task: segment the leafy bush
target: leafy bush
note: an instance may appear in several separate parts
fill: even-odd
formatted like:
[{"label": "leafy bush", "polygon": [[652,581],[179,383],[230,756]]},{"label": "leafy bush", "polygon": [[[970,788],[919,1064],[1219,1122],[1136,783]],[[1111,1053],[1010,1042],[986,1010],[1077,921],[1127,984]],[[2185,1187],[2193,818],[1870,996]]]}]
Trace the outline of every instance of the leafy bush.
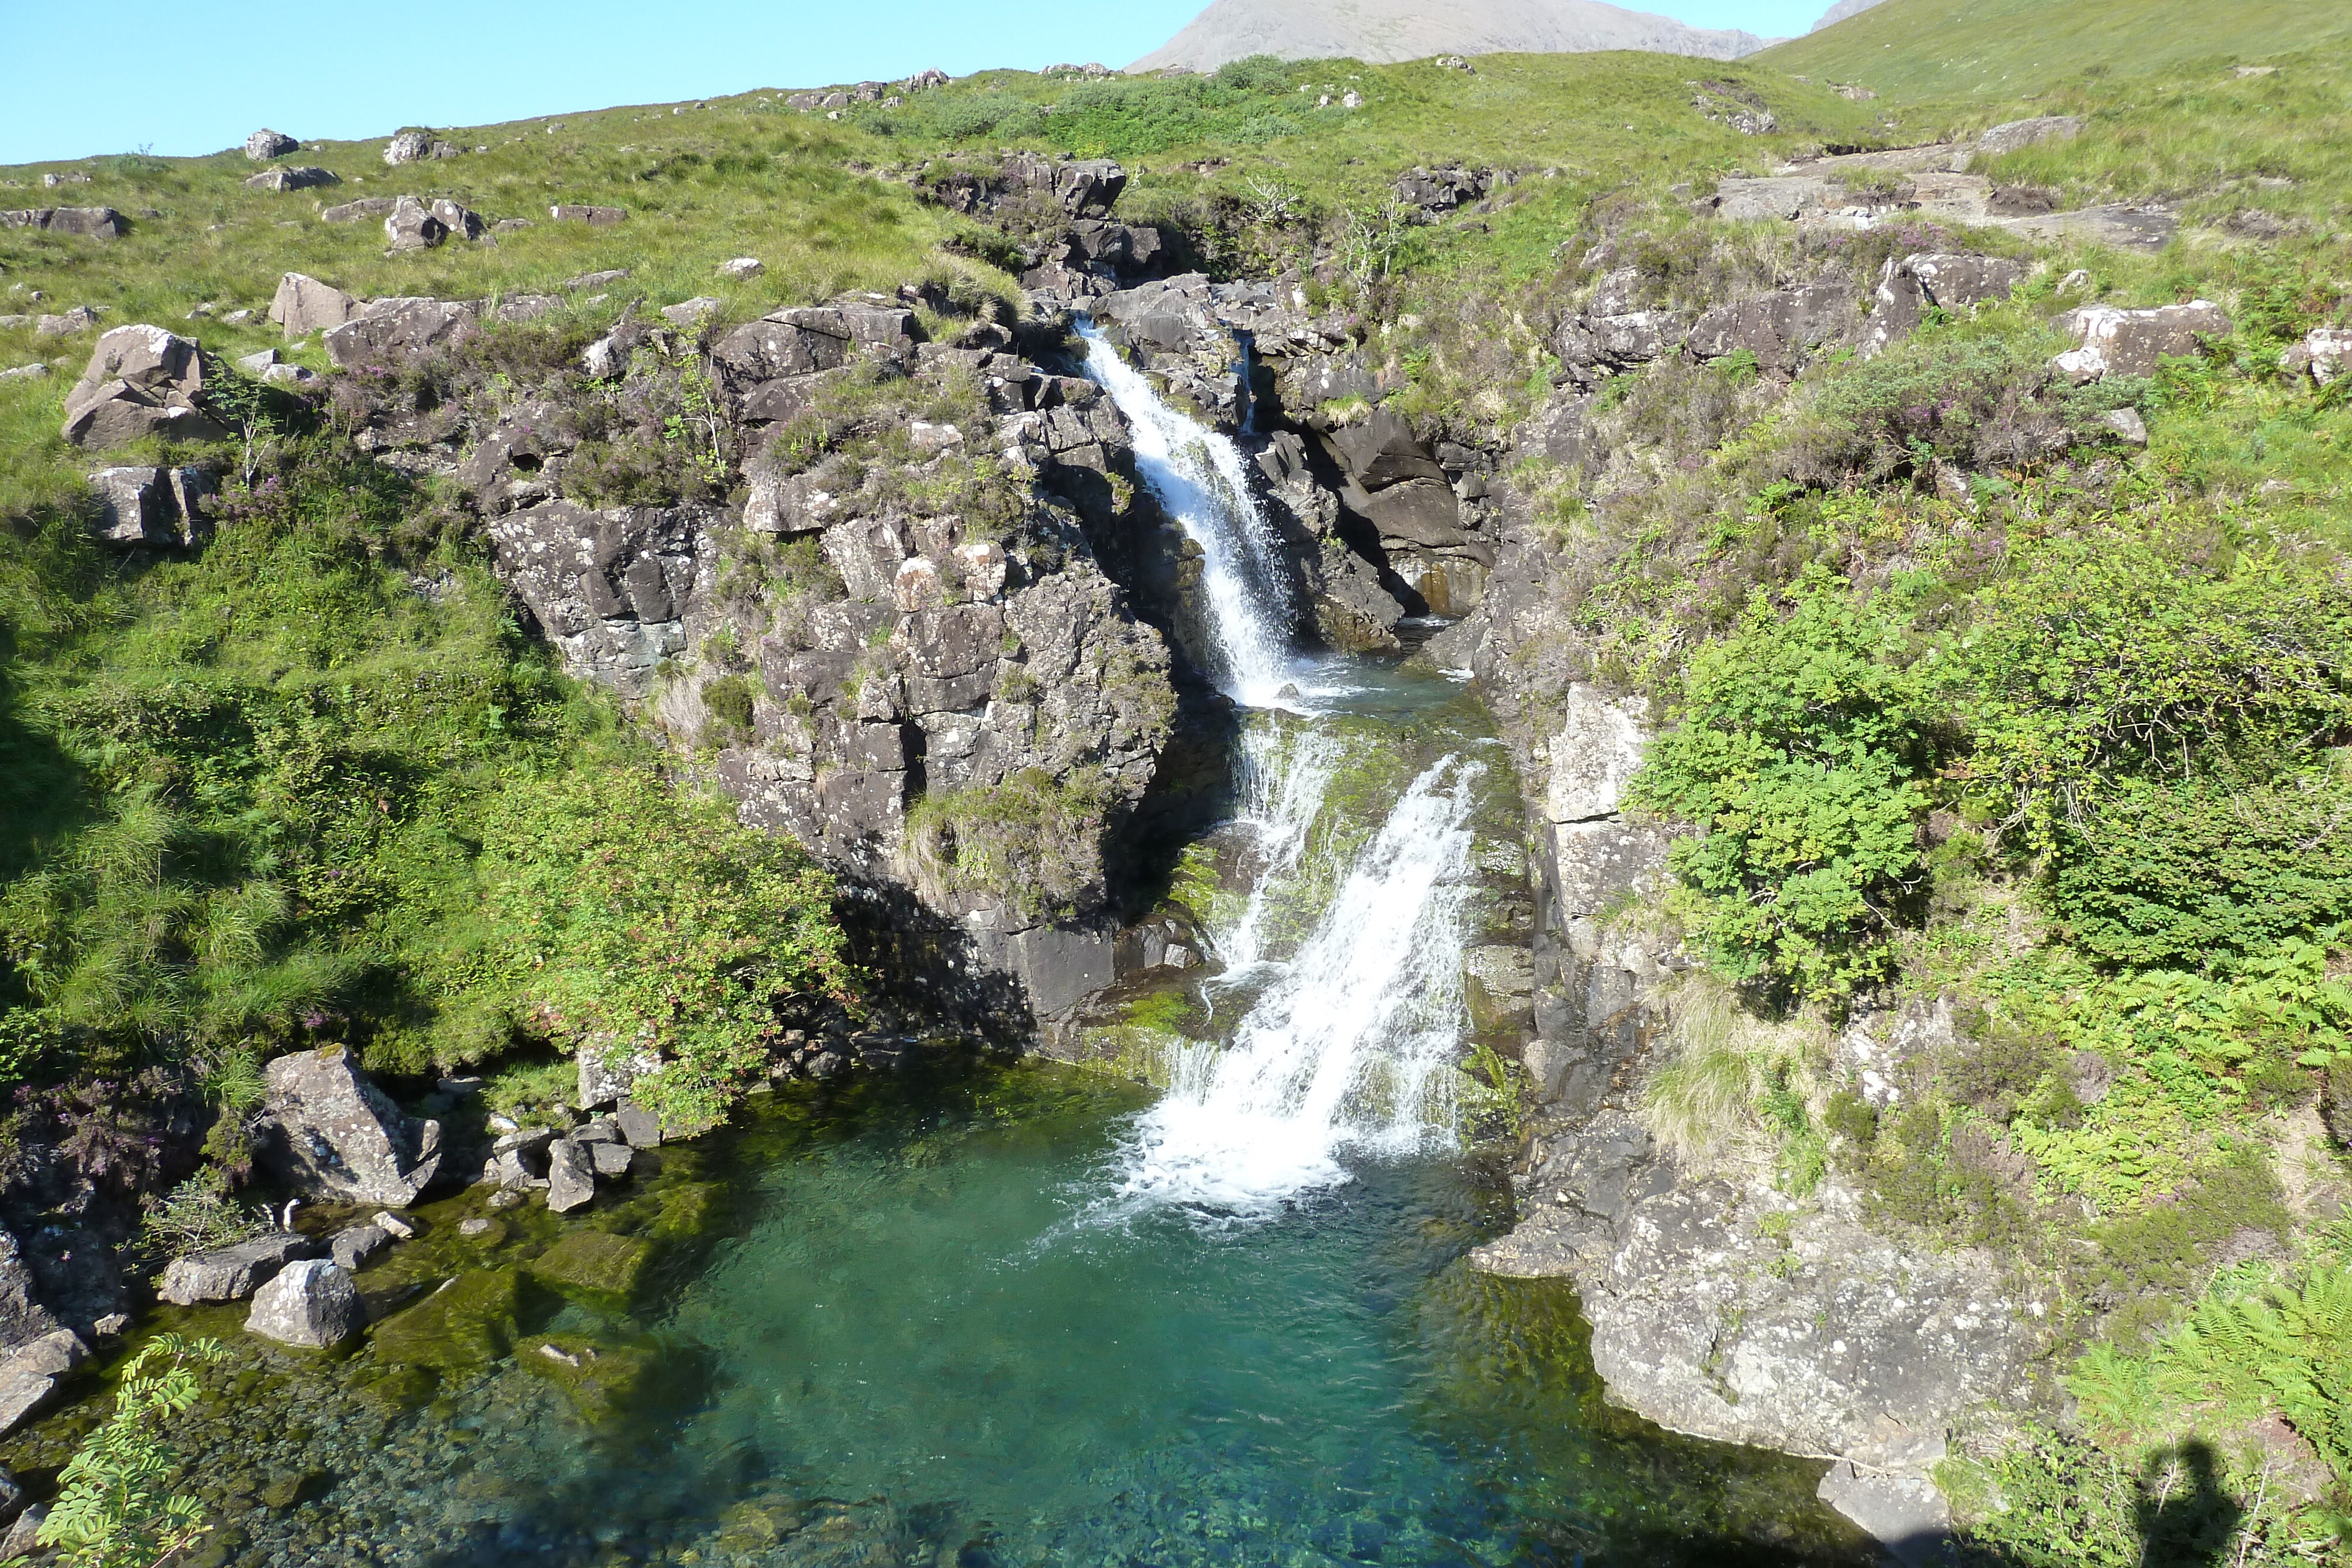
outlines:
[{"label": "leafy bush", "polygon": [[2059,823],[2048,882],[2049,904],[2074,945],[2099,960],[2127,967],[2233,969],[2295,937],[2336,932],[2352,919],[2352,805],[2343,784],[2330,776],[2244,782],[2221,773],[2174,784],[2126,779],[2085,821]]},{"label": "leafy bush", "polygon": [[71,1568],[152,1568],[191,1549],[208,1531],[196,1498],[164,1493],[178,1461],[158,1430],[164,1421],[187,1412],[200,1395],[194,1366],[225,1360],[226,1352],[216,1341],[163,1333],[146,1343],[125,1367],[117,1387],[115,1411],[69,1459],[59,1476],[60,1494],[37,1534],[40,1545],[58,1548]]},{"label": "leafy bush", "polygon": [[1838,1005],[1892,971],[1884,936],[1922,875],[1917,825],[1926,809],[1932,727],[1904,618],[1885,599],[1864,603],[1825,567],[1809,568],[1790,594],[1785,616],[1759,591],[1732,633],[1694,653],[1685,673],[1677,725],[1655,739],[1629,794],[1633,806],[1696,825],[1699,832],[1675,844],[1670,862],[1689,894],[1683,905],[1698,942],[1728,974],[1777,993]]},{"label": "leafy bush", "polygon": [[[2352,663],[2352,608],[2330,560],[2272,549],[2221,550],[2178,528],[2141,532],[2111,524],[2037,538],[2012,539],[2011,570],[1979,591],[1944,684],[1971,737],[1960,775],[1968,796],[2005,828],[2021,828],[2031,851],[2051,847],[2063,821],[2098,843],[2096,821],[2116,779],[2166,780],[2252,779],[2307,768],[2312,742],[2338,731],[2352,716],[2341,673]],[[2154,800],[2124,812],[2143,820]]]},{"label": "leafy bush", "polygon": [[640,1095],[682,1121],[709,1119],[747,1078],[759,1073],[796,1013],[852,999],[856,980],[844,958],[844,937],[832,915],[833,879],[793,843],[739,825],[724,803],[680,795],[647,768],[586,770],[510,792],[490,822],[483,844],[481,929],[467,981],[497,987],[526,1027],[568,1048],[596,1039],[633,1042],[659,1055],[664,1068],[640,1086]]}]

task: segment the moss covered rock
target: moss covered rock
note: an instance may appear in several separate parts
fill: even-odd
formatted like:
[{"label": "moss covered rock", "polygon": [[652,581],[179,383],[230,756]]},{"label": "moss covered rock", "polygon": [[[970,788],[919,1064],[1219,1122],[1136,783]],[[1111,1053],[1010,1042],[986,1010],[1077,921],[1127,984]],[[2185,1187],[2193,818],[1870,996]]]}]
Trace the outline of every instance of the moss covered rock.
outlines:
[{"label": "moss covered rock", "polygon": [[446,1371],[467,1370],[504,1357],[513,1345],[521,1302],[521,1279],[511,1270],[483,1270],[461,1272],[429,1298],[375,1326],[372,1338],[376,1355],[384,1361]]},{"label": "moss covered rock", "polygon": [[646,1390],[655,1358],[649,1351],[579,1335],[556,1333],[532,1336],[516,1360],[520,1366],[559,1385],[585,1420],[601,1427],[623,1417]]},{"label": "moss covered rock", "polygon": [[567,1294],[615,1299],[625,1302],[635,1293],[653,1249],[644,1239],[583,1228],[565,1236],[528,1265],[535,1277]]}]

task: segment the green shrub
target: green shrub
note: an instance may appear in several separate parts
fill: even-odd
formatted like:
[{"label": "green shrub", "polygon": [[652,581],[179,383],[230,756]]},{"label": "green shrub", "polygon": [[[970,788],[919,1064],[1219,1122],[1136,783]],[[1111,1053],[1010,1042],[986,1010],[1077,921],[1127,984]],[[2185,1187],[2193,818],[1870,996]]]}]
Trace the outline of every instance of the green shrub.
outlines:
[{"label": "green shrub", "polygon": [[2038,852],[2053,844],[2063,821],[2092,834],[2117,779],[2176,780],[2222,774],[2253,779],[2309,766],[2311,742],[2337,731],[2352,715],[2341,672],[2352,665],[2352,608],[2328,559],[2264,549],[2214,552],[2210,541],[2162,526],[2144,535],[2111,523],[2067,534],[2012,539],[2010,570],[1978,593],[1943,685],[1971,737],[1959,778],[1976,806]]},{"label": "green shrub", "polygon": [[567,1050],[594,1039],[630,1042],[657,1054],[665,1064],[639,1093],[681,1121],[709,1120],[747,1079],[760,1072],[797,1011],[853,999],[856,984],[832,911],[833,879],[790,841],[739,825],[725,803],[682,795],[649,768],[590,768],[511,790],[493,815],[483,842],[481,924],[464,980],[503,988],[515,1016]]},{"label": "green shrub", "polygon": [[2332,775],[2245,782],[2220,772],[2173,784],[2136,779],[2121,782],[2093,816],[2059,823],[2048,881],[2049,905],[2075,946],[2102,961],[2127,967],[2233,969],[2294,936],[2336,931],[2352,918],[2352,798]]},{"label": "green shrub", "polygon": [[1922,875],[1917,825],[1927,803],[1923,781],[1931,768],[1930,721],[1904,619],[1886,599],[1864,603],[1825,567],[1810,568],[1790,592],[1785,616],[1759,591],[1734,632],[1691,656],[1675,726],[1654,740],[1629,794],[1633,805],[1698,828],[1673,848],[1670,863],[1690,894],[1683,904],[1698,942],[1726,972],[1784,995],[1837,1004],[1891,972],[1885,937]]}]

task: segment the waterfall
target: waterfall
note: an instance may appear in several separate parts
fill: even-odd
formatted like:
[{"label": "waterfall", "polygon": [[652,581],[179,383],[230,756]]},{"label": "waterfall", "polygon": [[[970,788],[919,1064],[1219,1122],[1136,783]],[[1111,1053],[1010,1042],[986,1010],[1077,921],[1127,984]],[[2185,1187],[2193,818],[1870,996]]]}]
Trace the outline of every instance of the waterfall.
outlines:
[{"label": "waterfall", "polygon": [[[1237,919],[1208,935],[1224,972],[1203,993],[1247,1002],[1229,1038],[1183,1048],[1168,1093],[1138,1121],[1116,1158],[1110,1194],[1094,1206],[1092,1218],[1105,1222],[1170,1206],[1219,1217],[1271,1215],[1297,1196],[1348,1181],[1343,1154],[1401,1155],[1451,1140],[1453,1061],[1463,1026],[1462,964],[1477,764],[1447,755],[1412,780],[1318,910],[1307,855],[1350,743],[1330,718],[1301,707],[1293,679],[1307,670],[1289,649],[1286,579],[1274,530],[1254,501],[1234,444],[1166,405],[1091,325],[1081,322],[1089,371],[1130,422],[1138,469],[1161,506],[1202,550],[1205,602],[1223,690],[1255,713],[1245,718],[1238,761],[1239,822],[1256,841],[1252,889]],[[1287,956],[1277,950],[1311,913],[1311,928]]]},{"label": "waterfall", "polygon": [[1272,1213],[1296,1196],[1348,1181],[1341,1154],[1410,1154],[1450,1139],[1452,1063],[1462,1021],[1462,924],[1472,842],[1472,787],[1480,767],[1448,756],[1417,778],[1360,853],[1314,931],[1238,1024],[1230,1041],[1190,1046],[1180,1058],[1171,1091],[1140,1121],[1118,1157],[1116,1193],[1101,1208],[1110,1218],[1171,1205],[1246,1218]]},{"label": "waterfall", "polygon": [[1233,442],[1167,405],[1091,324],[1082,321],[1079,329],[1087,345],[1087,371],[1110,396],[1130,423],[1137,466],[1154,497],[1202,552],[1204,597],[1219,669],[1211,672],[1227,695],[1251,708],[1280,706],[1291,666],[1287,579],[1273,528],[1256,504],[1245,478],[1242,454]]}]

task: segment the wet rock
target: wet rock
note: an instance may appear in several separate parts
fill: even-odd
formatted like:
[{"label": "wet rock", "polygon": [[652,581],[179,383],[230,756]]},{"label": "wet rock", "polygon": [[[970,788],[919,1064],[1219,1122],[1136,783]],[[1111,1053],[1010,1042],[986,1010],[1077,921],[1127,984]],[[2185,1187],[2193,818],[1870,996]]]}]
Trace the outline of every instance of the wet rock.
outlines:
[{"label": "wet rock", "polygon": [[2108,375],[2152,376],[2163,358],[2196,354],[2204,341],[2231,332],[2232,321],[2218,305],[2199,299],[2190,303],[2134,311],[2096,305],[2070,312],[2059,325],[2078,345],[2052,361],[2053,370],[2077,384],[2098,381]]},{"label": "wet rock", "polygon": [[329,1260],[307,1260],[291,1263],[257,1291],[245,1326],[247,1332],[279,1343],[306,1348],[321,1348],[341,1343],[359,1332],[364,1319],[357,1291],[346,1269]]},{"label": "wet rock", "polygon": [[593,1199],[595,1166],[589,1150],[574,1139],[557,1139],[549,1149],[546,1201],[551,1211],[562,1214],[584,1206]]},{"label": "wet rock", "polygon": [[245,1299],[292,1260],[315,1257],[319,1249],[315,1242],[297,1232],[274,1231],[228,1248],[176,1259],[167,1267],[158,1285],[158,1294],[164,1301],[182,1306]]},{"label": "wet rock", "polygon": [[651,1247],[642,1239],[584,1228],[572,1229],[528,1265],[532,1275],[557,1289],[625,1301],[634,1295],[651,1258]]},{"label": "wet rock", "polygon": [[330,1243],[330,1254],[335,1264],[348,1272],[356,1273],[377,1254],[390,1246],[394,1239],[390,1231],[371,1219],[346,1228],[335,1233]]},{"label": "wet rock", "polygon": [[396,1240],[413,1239],[418,1234],[415,1223],[399,1215],[385,1210],[374,1216],[373,1222]]},{"label": "wet rock", "polygon": [[263,162],[285,156],[300,150],[300,143],[296,139],[273,130],[264,128],[250,134],[244,142],[244,152],[248,160]]},{"label": "wet rock", "polygon": [[1534,966],[1532,953],[1523,945],[1496,945],[1471,948],[1464,954],[1465,1002],[1473,1031],[1481,1034],[1527,1032],[1533,1025]]},{"label": "wet rock", "polygon": [[68,1330],[58,1329],[21,1345],[0,1358],[0,1436],[5,1436],[45,1406],[68,1376],[87,1359],[89,1352],[79,1337]]},{"label": "wet rock", "polygon": [[437,1172],[442,1155],[440,1123],[409,1118],[359,1072],[356,1062],[342,1047],[278,1057],[268,1064],[262,1146],[265,1159],[290,1186],[310,1196],[400,1208],[412,1204]]},{"label": "wet rock", "polygon": [[0,1531],[12,1523],[24,1510],[26,1498],[24,1490],[14,1475],[5,1468],[0,1468]]}]

